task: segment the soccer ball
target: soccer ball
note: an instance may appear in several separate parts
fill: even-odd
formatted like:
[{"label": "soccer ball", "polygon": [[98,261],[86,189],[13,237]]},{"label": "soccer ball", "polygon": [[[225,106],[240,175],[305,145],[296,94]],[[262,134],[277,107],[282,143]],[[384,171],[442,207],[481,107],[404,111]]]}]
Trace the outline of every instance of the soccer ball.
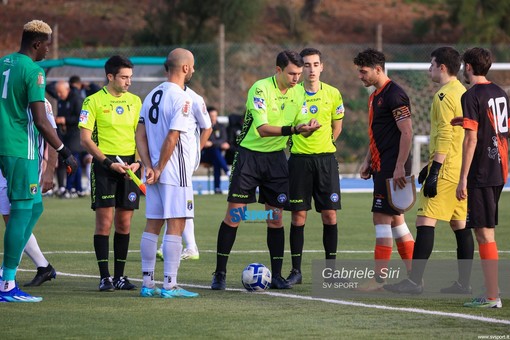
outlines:
[{"label": "soccer ball", "polygon": [[246,290],[251,291],[262,291],[266,290],[270,287],[271,281],[271,272],[267,267],[260,263],[251,263],[243,270],[241,279],[242,283]]}]

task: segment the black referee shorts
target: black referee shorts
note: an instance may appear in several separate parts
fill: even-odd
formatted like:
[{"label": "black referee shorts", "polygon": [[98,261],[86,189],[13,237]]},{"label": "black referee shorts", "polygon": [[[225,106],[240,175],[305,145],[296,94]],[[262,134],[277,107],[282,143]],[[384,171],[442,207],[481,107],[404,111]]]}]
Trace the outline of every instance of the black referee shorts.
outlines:
[{"label": "black referee shorts", "polygon": [[289,205],[288,209],[292,211],[306,211],[311,209],[311,200],[313,196],[316,211],[320,212],[323,210],[341,210],[341,202],[339,178],[338,163],[335,158],[333,153],[311,155],[291,154],[288,162],[289,170]]},{"label": "black referee shorts", "polygon": [[[94,158],[92,163],[91,172],[91,207],[94,211],[96,208],[115,207],[130,210],[139,209],[140,190],[137,185],[131,180],[126,178],[123,174],[104,168],[101,163]],[[135,161],[134,156],[121,156],[122,160],[130,164]],[[114,162],[117,162],[115,156],[106,156]],[[140,169],[135,174],[140,178]]]},{"label": "black referee shorts", "polygon": [[234,203],[243,203],[247,204],[256,202],[256,188],[259,187],[259,203],[267,204],[274,207],[283,208],[288,202],[288,169],[286,156],[283,150],[274,152],[262,152],[252,151],[242,147],[238,147],[234,157],[227,201]]}]

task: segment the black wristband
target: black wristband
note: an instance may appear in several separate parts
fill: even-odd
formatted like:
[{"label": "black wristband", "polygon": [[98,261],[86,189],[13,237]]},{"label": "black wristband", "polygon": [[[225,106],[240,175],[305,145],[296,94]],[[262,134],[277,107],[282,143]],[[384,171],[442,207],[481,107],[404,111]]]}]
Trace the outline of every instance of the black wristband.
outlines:
[{"label": "black wristband", "polygon": [[136,162],[138,163],[140,168],[143,167],[143,164],[141,160],[137,160]]},{"label": "black wristband", "polygon": [[110,168],[113,163],[113,161],[108,158],[105,158],[102,163],[103,167],[107,168],[105,169],[110,169]]},{"label": "black wristband", "polygon": [[71,153],[70,149],[65,146],[59,151],[58,152],[62,157],[64,160],[71,156],[72,155],[72,151]]},{"label": "black wristband", "polygon": [[298,131],[297,126],[298,125],[294,126],[294,134],[296,135],[298,135],[302,132]]},{"label": "black wristband", "polygon": [[292,126],[282,126],[281,129],[281,135],[284,136],[288,136],[292,135]]}]

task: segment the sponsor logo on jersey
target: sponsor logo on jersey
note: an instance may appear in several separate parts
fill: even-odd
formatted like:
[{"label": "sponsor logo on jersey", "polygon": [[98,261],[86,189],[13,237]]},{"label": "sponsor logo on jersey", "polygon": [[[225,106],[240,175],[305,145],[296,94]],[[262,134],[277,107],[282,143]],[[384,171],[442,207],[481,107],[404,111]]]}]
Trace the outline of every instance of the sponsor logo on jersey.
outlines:
[{"label": "sponsor logo on jersey", "polygon": [[248,198],[248,195],[244,194],[240,194],[234,193],[233,192],[232,197],[243,198]]},{"label": "sponsor logo on jersey", "polygon": [[88,120],[89,111],[85,110],[81,110],[79,118],[79,122],[85,124],[89,121]]},{"label": "sponsor logo on jersey", "polygon": [[284,195],[283,193],[279,195],[278,194],[277,200],[279,203],[283,203],[287,201],[287,197],[285,193]]},{"label": "sponsor logo on jersey", "polygon": [[336,109],[336,115],[339,115],[344,113],[345,111],[343,104],[339,105]]},{"label": "sponsor logo on jersey", "polygon": [[36,184],[30,184],[30,193],[33,195],[37,194],[38,190],[38,185]]},{"label": "sponsor logo on jersey", "polygon": [[312,114],[316,114],[318,111],[319,110],[317,106],[316,105],[312,105],[310,108],[310,113]]},{"label": "sponsor logo on jersey", "polygon": [[338,202],[339,200],[339,195],[337,193],[333,193],[332,195],[331,193],[330,200],[333,202]]},{"label": "sponsor logo on jersey", "polygon": [[444,93],[440,93],[439,95],[438,93],[438,96],[441,102],[445,97],[446,95]]},{"label": "sponsor logo on jersey", "polygon": [[295,204],[298,203],[302,203],[305,201],[302,199],[293,199],[289,200],[289,203]]},{"label": "sponsor logo on jersey", "polygon": [[302,106],[301,111],[302,114],[307,114],[308,112],[307,102],[305,101]]},{"label": "sponsor logo on jersey", "polygon": [[117,106],[115,110],[118,115],[122,115],[124,112],[124,108],[121,106]]},{"label": "sponsor logo on jersey", "polygon": [[206,106],[204,102],[202,102],[202,113],[204,116],[209,114],[208,113]]},{"label": "sponsor logo on jersey", "polygon": [[136,201],[137,196],[135,192],[130,192],[128,196],[128,200],[131,202],[135,202],[135,199]]},{"label": "sponsor logo on jersey", "polygon": [[191,200],[187,200],[187,209],[191,211],[193,208],[193,201]]},{"label": "sponsor logo on jersey", "polygon": [[40,71],[38,74],[37,80],[37,84],[41,86],[45,84],[44,77],[42,73]]},{"label": "sponsor logo on jersey", "polygon": [[260,109],[264,109],[266,108],[265,101],[263,98],[257,97],[255,97],[254,96],[253,101],[255,108]]},{"label": "sponsor logo on jersey", "polygon": [[182,108],[182,114],[184,117],[188,117],[189,115],[190,110],[191,106],[191,102],[189,101],[185,101],[185,102]]}]

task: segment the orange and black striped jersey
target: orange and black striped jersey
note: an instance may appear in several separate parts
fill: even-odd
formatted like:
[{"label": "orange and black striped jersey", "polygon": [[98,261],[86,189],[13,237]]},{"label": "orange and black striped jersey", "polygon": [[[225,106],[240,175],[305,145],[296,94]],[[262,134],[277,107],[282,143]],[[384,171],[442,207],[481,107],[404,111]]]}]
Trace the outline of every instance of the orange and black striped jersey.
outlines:
[{"label": "orange and black striped jersey", "polygon": [[505,91],[495,84],[489,82],[485,83],[478,83],[465,92],[461,98],[464,121],[463,128],[477,132],[477,142],[468,176],[468,187],[482,187],[503,185],[507,181],[508,170],[508,97]]},{"label": "orange and black striped jersey", "polygon": [[384,86],[372,93],[368,101],[369,111],[369,131],[371,159],[371,169],[375,172],[393,172],[395,168],[399,152],[399,146],[401,133],[397,125],[398,121],[411,118],[411,112],[410,101],[407,95],[403,89],[393,81],[389,80]]}]

